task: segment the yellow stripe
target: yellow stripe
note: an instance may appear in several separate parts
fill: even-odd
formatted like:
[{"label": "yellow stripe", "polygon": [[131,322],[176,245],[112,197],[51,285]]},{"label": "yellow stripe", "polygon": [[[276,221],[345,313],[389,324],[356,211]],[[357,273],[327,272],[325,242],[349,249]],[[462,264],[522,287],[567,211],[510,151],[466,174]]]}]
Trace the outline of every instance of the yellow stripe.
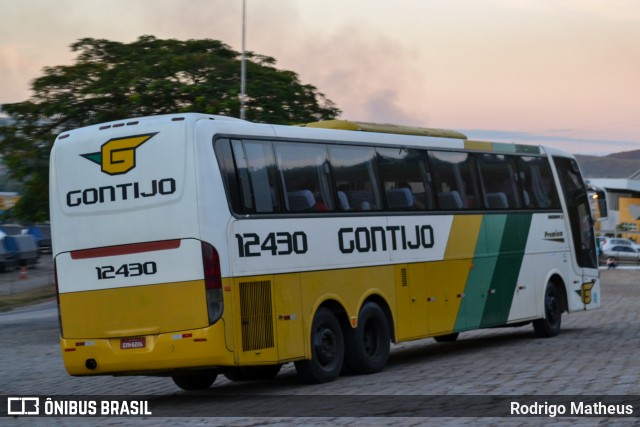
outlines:
[{"label": "yellow stripe", "polygon": [[466,140],[464,143],[464,148],[468,150],[487,151],[492,151],[494,150],[494,146],[492,142],[474,141]]},{"label": "yellow stripe", "polygon": [[482,215],[455,215],[444,256],[445,260],[452,259],[472,259],[475,255],[475,249],[482,221]]}]

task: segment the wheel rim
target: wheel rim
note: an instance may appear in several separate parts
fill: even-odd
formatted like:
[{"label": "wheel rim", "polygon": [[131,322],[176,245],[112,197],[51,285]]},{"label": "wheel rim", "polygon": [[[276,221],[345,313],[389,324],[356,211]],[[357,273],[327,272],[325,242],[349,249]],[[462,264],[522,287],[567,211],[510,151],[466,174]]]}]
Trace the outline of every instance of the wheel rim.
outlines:
[{"label": "wheel rim", "polygon": [[368,321],[365,325],[363,332],[363,347],[367,355],[371,356],[375,356],[378,352],[379,342],[377,331],[375,326],[372,321]]},{"label": "wheel rim", "polygon": [[559,307],[557,299],[554,294],[548,294],[545,301],[546,303],[546,313],[549,323],[554,325],[557,323],[558,319]]},{"label": "wheel rim", "polygon": [[335,362],[337,358],[338,346],[336,336],[333,330],[327,327],[322,327],[318,332],[317,336],[318,338],[314,346],[318,362],[323,366],[328,366]]}]

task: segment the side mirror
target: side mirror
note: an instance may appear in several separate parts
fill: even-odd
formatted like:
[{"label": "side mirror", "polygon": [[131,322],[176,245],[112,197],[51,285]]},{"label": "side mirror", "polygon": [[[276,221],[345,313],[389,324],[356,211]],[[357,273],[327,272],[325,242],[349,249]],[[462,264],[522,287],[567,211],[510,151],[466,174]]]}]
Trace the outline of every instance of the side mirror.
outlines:
[{"label": "side mirror", "polygon": [[594,217],[596,221],[603,221],[607,219],[608,215],[608,210],[606,198],[606,193],[604,189],[592,186],[588,186],[588,194],[592,212],[592,217]]}]

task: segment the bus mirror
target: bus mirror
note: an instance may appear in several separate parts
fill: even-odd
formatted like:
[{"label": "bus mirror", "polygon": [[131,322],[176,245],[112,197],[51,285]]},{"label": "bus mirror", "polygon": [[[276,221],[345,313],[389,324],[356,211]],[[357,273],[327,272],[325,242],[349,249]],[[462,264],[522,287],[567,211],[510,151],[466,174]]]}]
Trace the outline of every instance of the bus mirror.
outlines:
[{"label": "bus mirror", "polygon": [[607,219],[608,215],[608,211],[605,191],[603,189],[590,187],[588,192],[589,196],[592,213],[592,217],[597,221],[603,221]]}]

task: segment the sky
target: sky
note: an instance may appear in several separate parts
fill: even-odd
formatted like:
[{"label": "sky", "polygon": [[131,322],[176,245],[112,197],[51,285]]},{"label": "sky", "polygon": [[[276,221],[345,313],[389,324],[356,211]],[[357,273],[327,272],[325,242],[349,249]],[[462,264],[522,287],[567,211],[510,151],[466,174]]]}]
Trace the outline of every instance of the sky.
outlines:
[{"label": "sky", "polygon": [[[304,84],[313,84],[342,110],[342,119],[460,130],[473,139],[550,145],[578,154],[602,154],[640,149],[640,1],[634,0],[246,0],[246,50],[276,58],[278,68],[296,71]],[[218,39],[239,51],[242,45],[242,0],[0,0],[0,104],[24,101],[30,97],[30,82],[42,74],[43,67],[70,64],[76,59],[68,46],[84,36],[130,43],[142,35],[180,39]]]}]

